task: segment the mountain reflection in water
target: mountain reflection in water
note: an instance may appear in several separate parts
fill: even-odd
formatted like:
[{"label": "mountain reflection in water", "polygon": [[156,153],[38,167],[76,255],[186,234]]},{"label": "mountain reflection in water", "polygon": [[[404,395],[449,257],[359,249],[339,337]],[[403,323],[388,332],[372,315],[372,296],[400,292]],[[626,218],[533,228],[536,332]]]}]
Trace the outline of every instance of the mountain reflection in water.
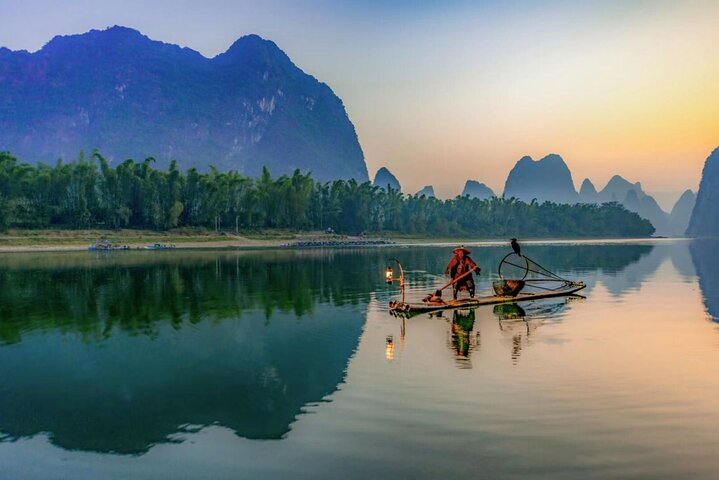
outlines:
[{"label": "mountain reflection in water", "polygon": [[[67,450],[143,454],[155,444],[176,442],[179,434],[213,424],[225,427],[247,439],[282,439],[307,407],[326,400],[346,381],[346,371],[362,336],[370,305],[383,305],[397,294],[396,286],[386,286],[381,275],[389,257],[397,257],[409,270],[408,298],[420,297],[445,282],[442,274],[452,248],[416,247],[345,251],[192,252],[0,255],[0,429],[5,441],[46,433],[53,444]],[[601,284],[611,296],[619,298],[638,288],[667,260],[690,281],[696,271],[707,310],[716,319],[719,314],[718,251],[716,243],[695,241],[687,249],[685,244],[526,245],[527,254],[562,276],[587,280],[586,296]],[[438,347],[448,346],[457,367],[468,368],[484,347],[480,311],[493,315],[504,354],[516,364],[544,325],[562,321],[569,301],[563,300],[443,313],[447,337],[436,337]],[[483,269],[477,291],[487,290],[507,247],[475,247],[473,255]],[[387,340],[383,354],[390,361],[398,360],[405,341],[413,342],[412,319],[395,319],[403,324],[402,333]]]},{"label": "mountain reflection in water", "polygon": [[709,314],[715,322],[719,322],[719,239],[696,239],[691,242],[689,249],[694,267],[699,280],[699,284],[703,297],[704,303]]},{"label": "mountain reflection in water", "polygon": [[[305,405],[318,402],[334,391],[344,378],[347,362],[357,345],[365,319],[365,306],[374,276],[364,271],[355,282],[346,283],[344,274],[333,265],[333,258],[314,255],[299,258],[278,254],[252,255],[197,254],[165,256],[158,261],[146,255],[121,254],[103,258],[78,257],[78,265],[48,255],[45,262],[32,260],[28,268],[4,268],[0,273],[0,337],[7,345],[0,349],[0,430],[11,439],[49,431],[52,441],[62,448],[124,453],[142,453],[155,443],[169,441],[172,435],[188,426],[223,425],[245,438],[280,439]],[[347,257],[342,268],[363,272],[363,261]]]}]

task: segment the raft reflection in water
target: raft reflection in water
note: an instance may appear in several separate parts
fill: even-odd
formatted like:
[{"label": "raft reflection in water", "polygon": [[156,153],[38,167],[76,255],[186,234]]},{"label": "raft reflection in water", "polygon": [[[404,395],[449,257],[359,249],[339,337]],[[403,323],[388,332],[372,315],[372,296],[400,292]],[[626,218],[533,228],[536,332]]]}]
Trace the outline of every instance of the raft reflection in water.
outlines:
[{"label": "raft reflection in water", "polygon": [[531,344],[531,335],[544,323],[546,318],[561,319],[561,311],[572,301],[582,301],[583,297],[567,297],[557,301],[540,301],[531,303],[523,307],[517,304],[504,304],[495,306],[493,312],[497,318],[500,331],[506,336],[511,338],[511,356],[513,364],[517,364],[523,349]]},{"label": "raft reflection in water", "polygon": [[[532,333],[547,321],[560,322],[564,315],[563,310],[570,302],[583,301],[583,297],[567,297],[559,299],[531,302],[523,307],[517,304],[502,304],[493,306],[491,311],[488,306],[466,309],[451,310],[451,320],[446,317],[448,311],[442,311],[416,315],[409,318],[391,313],[400,323],[400,346],[404,345],[408,323],[411,337],[411,326],[413,322],[418,322],[421,318],[447,321],[449,326],[446,339],[447,347],[452,353],[457,367],[465,369],[472,368],[471,356],[480,350],[482,337],[481,328],[497,328],[503,337],[509,338],[512,362],[516,364],[523,349],[530,344]],[[391,362],[395,356],[396,341],[394,335],[387,335],[385,343],[385,358]],[[492,318],[496,319],[496,323],[491,321]]]}]

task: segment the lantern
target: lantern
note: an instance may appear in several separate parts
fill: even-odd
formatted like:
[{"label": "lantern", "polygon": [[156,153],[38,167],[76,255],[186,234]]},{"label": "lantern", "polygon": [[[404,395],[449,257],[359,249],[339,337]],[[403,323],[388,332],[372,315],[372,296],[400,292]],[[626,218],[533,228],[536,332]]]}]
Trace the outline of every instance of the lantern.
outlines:
[{"label": "lantern", "polygon": [[388,266],[385,271],[385,279],[387,284],[392,284],[393,280],[393,270],[391,266]]},{"label": "lantern", "polygon": [[399,269],[399,278],[397,279],[394,278],[394,272],[392,267],[392,263],[387,266],[385,270],[385,280],[388,285],[392,285],[395,281],[399,281],[400,288],[402,296],[402,303],[404,303],[405,293],[405,285],[404,270],[401,263],[396,258],[392,258],[388,261],[396,263]]}]

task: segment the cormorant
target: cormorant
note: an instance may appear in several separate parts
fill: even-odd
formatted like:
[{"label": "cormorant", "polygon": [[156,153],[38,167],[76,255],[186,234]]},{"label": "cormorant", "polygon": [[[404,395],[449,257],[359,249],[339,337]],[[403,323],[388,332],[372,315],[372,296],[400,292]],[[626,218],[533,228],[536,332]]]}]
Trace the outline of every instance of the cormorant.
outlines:
[{"label": "cormorant", "polygon": [[511,241],[511,246],[514,252],[515,253],[520,256],[521,256],[521,251],[520,246],[517,242],[517,240],[516,238],[512,238]]}]

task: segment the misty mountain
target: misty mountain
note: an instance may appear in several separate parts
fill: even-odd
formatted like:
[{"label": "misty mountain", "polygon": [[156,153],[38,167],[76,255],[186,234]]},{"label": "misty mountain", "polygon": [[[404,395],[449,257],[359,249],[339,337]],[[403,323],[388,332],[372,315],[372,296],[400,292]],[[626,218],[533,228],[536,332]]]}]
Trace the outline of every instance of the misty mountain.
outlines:
[{"label": "misty mountain", "polygon": [[647,195],[643,190],[640,182],[632,183],[618,175],[614,175],[603,189],[597,193],[597,198],[600,203],[611,202],[616,202],[623,203],[630,191],[636,192],[638,198],[642,198]]},{"label": "misty mountain", "polygon": [[625,199],[621,202],[627,209],[636,213],[642,217],[650,221],[655,228],[657,235],[671,235],[669,223],[669,215],[663,211],[654,198],[646,194],[640,189],[632,189],[627,192]]},{"label": "misty mountain", "polygon": [[696,204],[693,210],[687,231],[687,236],[702,237],[719,237],[719,148],[716,148],[706,160],[703,170],[700,184],[696,200]]},{"label": "misty mountain", "polygon": [[654,198],[646,193],[639,182],[632,183],[618,175],[613,176],[601,191],[597,191],[593,183],[588,179],[583,180],[579,193],[574,190],[571,172],[565,162],[559,155],[551,154],[538,161],[526,156],[519,160],[509,174],[505,185],[504,198],[515,197],[528,203],[535,199],[540,202],[549,201],[560,203],[596,203],[617,202],[648,220],[654,225],[657,235],[682,235],[681,225],[688,220],[685,207],[679,208],[673,217],[663,211]]},{"label": "misty mountain", "polygon": [[691,216],[693,210],[696,202],[696,195],[690,190],[686,190],[675,203],[669,216],[669,221],[673,236],[683,236],[687,230]]},{"label": "misty mountain", "polygon": [[461,196],[468,196],[472,198],[487,199],[494,197],[495,193],[489,187],[482,183],[474,180],[467,180],[463,189]]},{"label": "misty mountain", "polygon": [[58,158],[75,159],[81,149],[97,148],[115,163],[131,157],[138,161],[152,155],[162,167],[175,158],[182,168],[197,167],[206,170],[211,164],[222,170],[235,169],[254,177],[266,165],[274,175],[291,172],[296,168],[312,172],[314,177],[323,180],[356,178],[359,182],[369,179],[358,137],[341,101],[328,86],[302,71],[272,42],[253,35],[240,38],[226,52],[209,59],[194,50],[152,40],[135,30],[117,26],[102,31],[94,30],[83,34],[56,37],[35,53],[0,48],[0,150],[8,150],[25,162],[53,162]]},{"label": "misty mountain", "polygon": [[555,154],[551,154],[537,161],[528,156],[523,157],[518,161],[510,172],[506,181],[503,194],[505,198],[514,197],[529,203],[534,199],[540,202],[547,201],[558,203],[577,203],[579,199],[574,187],[571,172],[562,158]]},{"label": "misty mountain", "polygon": [[401,192],[401,187],[400,183],[396,177],[385,167],[381,167],[377,172],[374,178],[373,185],[380,188],[385,189],[388,187]]},{"label": "misty mountain", "polygon": [[[646,193],[643,189],[640,182],[632,183],[618,175],[614,175],[601,191],[596,191],[593,184],[587,179],[583,182],[579,196],[581,203],[595,203],[618,202],[625,206],[629,210],[638,214],[652,223],[656,230],[656,235],[682,235],[673,226],[673,222],[669,215],[663,211],[654,198]],[[675,221],[680,223],[680,214],[678,213]]]},{"label": "misty mountain", "polygon": [[424,187],[421,190],[416,193],[416,196],[425,196],[429,198],[431,197],[435,197],[435,195],[432,184]]},{"label": "misty mountain", "polygon": [[587,178],[582,183],[579,193],[579,197],[581,202],[586,203],[598,203],[598,193],[593,183]]}]

